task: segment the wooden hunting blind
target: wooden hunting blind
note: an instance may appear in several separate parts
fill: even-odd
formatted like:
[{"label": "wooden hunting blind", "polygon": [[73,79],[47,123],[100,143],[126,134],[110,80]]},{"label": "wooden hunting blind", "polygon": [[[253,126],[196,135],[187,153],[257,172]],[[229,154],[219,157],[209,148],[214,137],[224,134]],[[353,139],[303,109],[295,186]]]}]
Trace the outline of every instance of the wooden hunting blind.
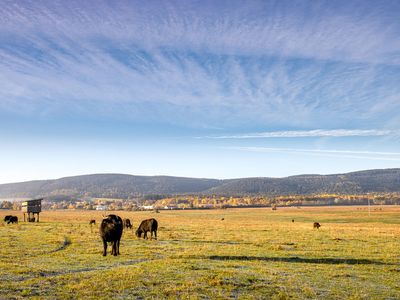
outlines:
[{"label": "wooden hunting blind", "polygon": [[[38,222],[39,222],[39,214],[41,211],[41,201],[44,199],[42,198],[38,199],[30,200],[22,202],[22,211],[24,215],[24,222],[26,221],[26,217],[25,215],[28,214],[28,222],[34,222],[35,220]],[[36,220],[35,218],[35,213],[36,215]],[[32,218],[31,216],[32,213]]]}]

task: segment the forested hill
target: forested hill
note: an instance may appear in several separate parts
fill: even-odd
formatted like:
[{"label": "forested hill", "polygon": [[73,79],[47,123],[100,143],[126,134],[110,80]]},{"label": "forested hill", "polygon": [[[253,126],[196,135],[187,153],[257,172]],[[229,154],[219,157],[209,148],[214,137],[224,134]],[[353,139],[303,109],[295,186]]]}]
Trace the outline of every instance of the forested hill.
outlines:
[{"label": "forested hill", "polygon": [[249,178],[229,180],[218,186],[211,188],[208,192],[216,194],[234,195],[241,194],[285,195],[304,195],[328,193],[331,194],[362,194],[372,192],[400,192],[400,169],[385,169],[383,170],[373,170],[331,175],[303,175],[280,178]]},{"label": "forested hill", "polygon": [[159,194],[181,194],[194,193],[225,195],[249,195],[253,194],[272,195],[305,195],[325,193],[346,194],[356,194],[372,192],[400,192],[400,169],[384,169],[382,170],[372,170],[332,175],[303,175],[280,178],[250,178],[223,180],[160,176],[138,176],[119,174],[98,174],[69,177],[53,180],[44,180],[5,184],[0,185],[0,198],[25,197],[35,197],[65,195],[80,197],[128,198],[140,195]]},{"label": "forested hill", "polygon": [[52,180],[33,181],[17,183],[4,184],[0,185],[0,197],[6,198],[13,197],[36,197],[62,195],[67,195],[79,197],[88,196],[93,197],[116,198],[125,198],[134,197],[139,195],[158,194],[195,193],[204,191],[221,184],[221,180],[209,179],[204,179],[164,176],[137,176],[121,174],[95,174],[88,175],[68,177]]}]

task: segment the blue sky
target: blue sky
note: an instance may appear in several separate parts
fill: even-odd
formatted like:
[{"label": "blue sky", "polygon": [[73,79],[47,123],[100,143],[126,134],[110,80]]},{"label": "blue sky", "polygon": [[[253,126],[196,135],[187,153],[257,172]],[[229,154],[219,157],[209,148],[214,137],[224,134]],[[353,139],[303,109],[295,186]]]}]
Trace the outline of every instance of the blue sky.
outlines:
[{"label": "blue sky", "polygon": [[330,174],[366,169],[400,167],[400,1],[94,1],[34,1],[2,0],[0,9],[0,183],[95,173],[117,173],[224,178],[263,176],[276,177],[308,173]]}]

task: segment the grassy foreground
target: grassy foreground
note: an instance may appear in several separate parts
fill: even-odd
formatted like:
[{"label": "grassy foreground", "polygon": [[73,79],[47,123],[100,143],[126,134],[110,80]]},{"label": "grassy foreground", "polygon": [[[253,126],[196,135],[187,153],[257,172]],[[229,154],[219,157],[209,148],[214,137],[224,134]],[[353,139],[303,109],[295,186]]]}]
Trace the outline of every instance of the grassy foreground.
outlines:
[{"label": "grassy foreground", "polygon": [[[149,241],[135,239],[133,230],[125,230],[122,238],[119,257],[101,257],[102,245],[98,232],[98,228],[102,213],[93,211],[46,211],[41,214],[41,223],[0,224],[0,299],[38,298],[95,299],[104,298],[125,299],[285,299],[400,299],[400,207],[386,206],[380,209],[372,208],[370,216],[366,207],[278,208],[277,212],[270,209],[247,209],[164,211],[158,214],[146,212],[114,212],[122,217],[129,217],[136,228],[144,218],[155,217],[159,222],[158,241]],[[0,211],[1,220],[9,213],[22,217],[20,212]],[[313,221],[321,222],[322,226],[319,230],[313,229]],[[92,217],[99,223],[89,227],[89,221]]]}]

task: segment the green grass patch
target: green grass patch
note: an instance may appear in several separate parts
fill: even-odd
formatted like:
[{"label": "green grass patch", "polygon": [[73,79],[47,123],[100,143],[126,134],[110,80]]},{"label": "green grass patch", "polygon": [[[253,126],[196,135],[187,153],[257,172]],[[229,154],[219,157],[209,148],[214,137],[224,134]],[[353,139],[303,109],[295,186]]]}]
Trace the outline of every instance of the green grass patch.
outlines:
[{"label": "green grass patch", "polygon": [[[121,299],[127,298],[140,299],[367,299],[400,299],[400,257],[400,207],[385,207],[381,210],[371,212],[355,207],[310,207],[299,209],[294,208],[262,209],[236,209],[193,211],[163,211],[157,215],[146,212],[114,212],[122,217],[129,217],[136,228],[144,218],[156,217],[159,222],[158,241],[140,240],[134,236],[134,230],[126,230],[121,241],[120,256],[102,256],[102,245],[98,231],[101,213],[97,212],[65,211],[42,212],[41,223],[21,223],[0,226],[0,298],[12,299],[29,298],[52,299],[56,298]],[[99,224],[91,227],[88,222],[94,217]],[[318,230],[311,225],[316,221],[323,226]]]}]

